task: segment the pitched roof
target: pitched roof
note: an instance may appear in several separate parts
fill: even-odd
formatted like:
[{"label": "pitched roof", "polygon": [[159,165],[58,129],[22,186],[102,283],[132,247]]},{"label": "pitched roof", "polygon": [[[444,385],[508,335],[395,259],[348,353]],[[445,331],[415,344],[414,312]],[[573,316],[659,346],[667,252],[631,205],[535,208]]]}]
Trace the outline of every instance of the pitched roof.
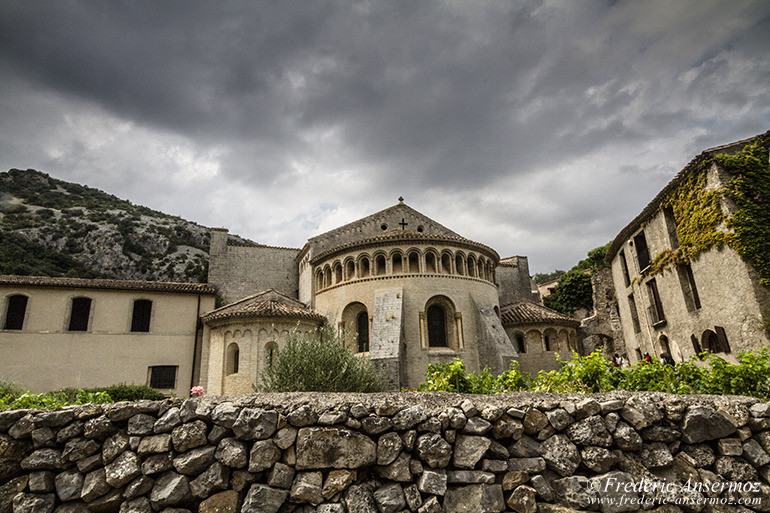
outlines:
[{"label": "pitched roof", "polygon": [[70,288],[95,289],[123,290],[204,294],[215,294],[215,289],[208,284],[169,282],[161,282],[130,280],[70,278],[58,277],[0,275],[0,285]]},{"label": "pitched roof", "polygon": [[534,302],[527,299],[523,299],[516,302],[506,305],[501,308],[501,321],[503,325],[512,325],[542,323],[548,323],[566,325],[577,327],[580,322],[556,311]]},{"label": "pitched roof", "polygon": [[402,222],[406,223],[402,228],[409,226],[410,230],[416,228],[421,233],[454,237],[460,237],[458,234],[404,203],[400,199],[399,203],[352,222],[310,238],[300,252],[299,258],[303,257],[307,252],[311,252],[311,256],[317,253],[330,250],[342,244],[370,238],[379,235],[390,228],[394,228]]},{"label": "pitched roof", "polygon": [[209,324],[214,322],[237,318],[243,319],[254,318],[285,318],[309,320],[321,323],[326,321],[326,317],[322,314],[305,306],[300,302],[272,289],[270,289],[213,310],[201,318],[203,322]]},{"label": "pitched roof", "polygon": [[642,225],[646,220],[654,215],[668,195],[705,161],[721,153],[733,153],[756,140],[766,148],[770,143],[770,130],[762,134],[728,144],[708,149],[704,151],[689,162],[653,199],[616,237],[608,247],[605,258],[605,262],[610,264],[625,241],[629,239]]}]

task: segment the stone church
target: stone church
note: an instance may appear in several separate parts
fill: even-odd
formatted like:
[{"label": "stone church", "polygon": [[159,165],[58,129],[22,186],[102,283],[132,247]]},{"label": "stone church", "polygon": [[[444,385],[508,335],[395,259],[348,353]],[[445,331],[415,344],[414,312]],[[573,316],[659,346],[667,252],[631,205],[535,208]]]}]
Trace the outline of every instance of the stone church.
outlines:
[{"label": "stone church", "polygon": [[578,322],[540,305],[530,278],[527,257],[501,258],[494,249],[463,237],[401,202],[359,220],[309,239],[302,249],[232,244],[225,229],[211,231],[209,284],[197,284],[12,276],[0,276],[0,380],[12,380],[38,393],[65,387],[93,387],[121,383],[145,384],[184,397],[195,384],[204,386],[208,394],[250,394],[265,368],[273,363],[293,330],[310,333],[326,322],[340,331],[349,347],[380,370],[388,390],[415,387],[423,381],[428,364],[462,359],[470,372],[487,368],[496,373],[504,372],[515,358],[523,370],[531,373],[558,368],[557,353],[562,359],[578,348]]},{"label": "stone church", "polygon": [[302,249],[228,243],[227,229],[213,229],[211,240],[209,282],[219,293],[223,306],[203,316],[204,329],[200,381],[212,393],[248,393],[266,366],[270,364],[293,328],[308,332],[325,321],[338,328],[353,351],[368,357],[384,378],[389,391],[421,384],[428,364],[462,359],[470,372],[488,368],[496,374],[508,369],[512,359],[518,359],[524,371],[556,368],[556,351],[563,357],[577,349],[578,322],[536,304],[526,257],[501,258],[494,249],[463,237],[407,205],[400,198],[397,204],[361,219],[309,239]]}]

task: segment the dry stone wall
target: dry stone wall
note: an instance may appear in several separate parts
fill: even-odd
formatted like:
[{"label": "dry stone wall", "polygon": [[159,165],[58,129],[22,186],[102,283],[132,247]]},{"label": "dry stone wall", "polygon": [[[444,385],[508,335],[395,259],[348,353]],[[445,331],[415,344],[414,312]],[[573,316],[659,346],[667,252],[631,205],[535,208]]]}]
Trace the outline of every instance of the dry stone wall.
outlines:
[{"label": "dry stone wall", "polygon": [[750,398],[616,393],[584,396],[527,393],[484,396],[413,394],[276,394],[79,406],[48,411],[23,410],[0,412],[0,512],[205,512],[397,513],[479,512],[560,513],[588,510],[617,513],[642,509],[670,513],[770,511],[770,405]]}]

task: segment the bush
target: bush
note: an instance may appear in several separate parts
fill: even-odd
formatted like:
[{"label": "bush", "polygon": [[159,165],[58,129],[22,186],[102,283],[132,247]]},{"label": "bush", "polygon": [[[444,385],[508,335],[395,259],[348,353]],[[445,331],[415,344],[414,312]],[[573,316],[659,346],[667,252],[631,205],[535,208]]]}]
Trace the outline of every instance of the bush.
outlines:
[{"label": "bush", "polygon": [[381,386],[375,372],[368,359],[356,356],[350,349],[346,348],[340,336],[328,324],[311,335],[307,335],[296,330],[290,333],[286,345],[278,354],[276,359],[263,373],[261,377],[262,384],[261,389],[267,392],[288,392],[311,391],[334,392],[381,392]]},{"label": "bush", "polygon": [[528,376],[520,373],[518,361],[512,361],[509,369],[498,376],[493,375],[487,368],[478,373],[467,374],[464,364],[461,360],[457,359],[450,363],[441,363],[429,364],[425,383],[418,386],[418,391],[425,392],[438,391],[477,394],[486,394],[519,391],[527,387]]},{"label": "bush", "polygon": [[70,405],[110,403],[120,401],[132,401],[144,399],[155,400],[161,400],[166,397],[157,390],[144,385],[133,385],[123,384],[85,389],[67,388],[40,394],[33,393],[12,382],[0,382],[0,410],[11,409],[42,409],[53,408]]},{"label": "bush", "polygon": [[738,364],[731,364],[715,354],[700,354],[700,358],[705,360],[706,366],[695,357],[675,365],[667,365],[653,358],[652,363],[641,362],[622,370],[616,367],[598,351],[583,357],[573,354],[572,361],[560,361],[561,368],[550,372],[541,371],[534,379],[519,372],[518,362],[512,361],[510,370],[496,377],[486,369],[479,373],[468,374],[462,361],[458,360],[448,364],[430,364],[426,373],[426,381],[418,387],[418,391],[437,391],[485,394],[525,390],[560,393],[577,393],[606,392],[614,390],[651,391],[685,394],[741,395],[757,397],[767,401],[770,396],[770,347],[758,351],[738,353]]},{"label": "bush", "polygon": [[64,393],[69,398],[74,398],[80,390],[90,393],[105,393],[110,396],[113,402],[125,401],[148,400],[164,400],[166,396],[159,391],[146,385],[137,385],[122,383],[115,385],[85,389],[77,389],[69,388],[58,391]]}]

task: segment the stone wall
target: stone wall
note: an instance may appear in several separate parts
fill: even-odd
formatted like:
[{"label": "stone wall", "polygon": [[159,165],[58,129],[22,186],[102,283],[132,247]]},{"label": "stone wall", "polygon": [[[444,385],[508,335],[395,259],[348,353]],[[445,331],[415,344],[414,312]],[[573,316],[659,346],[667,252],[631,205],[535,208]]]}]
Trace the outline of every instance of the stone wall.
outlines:
[{"label": "stone wall", "polygon": [[[80,406],[48,411],[0,411],[0,512],[209,512],[396,513],[470,512],[569,513],[579,509],[615,513],[645,509],[669,513],[770,511],[770,405],[751,398],[617,393],[579,396],[528,393],[491,396],[465,396],[454,394],[274,394]],[[725,506],[749,499],[758,501],[750,506]],[[669,503],[640,505],[645,498]]]},{"label": "stone wall", "polygon": [[232,245],[227,243],[227,229],[212,229],[211,238],[208,283],[216,287],[224,303],[228,304],[248,296],[270,289],[274,289],[292,298],[298,298],[298,263],[296,259],[300,249],[265,246]]},{"label": "stone wall", "polygon": [[582,320],[580,328],[581,340],[584,353],[591,353],[598,349],[602,348],[606,357],[611,359],[615,353],[620,354],[627,353],[623,337],[623,331],[618,309],[618,303],[612,278],[612,272],[610,268],[605,268],[591,275],[593,307],[592,315]]}]

